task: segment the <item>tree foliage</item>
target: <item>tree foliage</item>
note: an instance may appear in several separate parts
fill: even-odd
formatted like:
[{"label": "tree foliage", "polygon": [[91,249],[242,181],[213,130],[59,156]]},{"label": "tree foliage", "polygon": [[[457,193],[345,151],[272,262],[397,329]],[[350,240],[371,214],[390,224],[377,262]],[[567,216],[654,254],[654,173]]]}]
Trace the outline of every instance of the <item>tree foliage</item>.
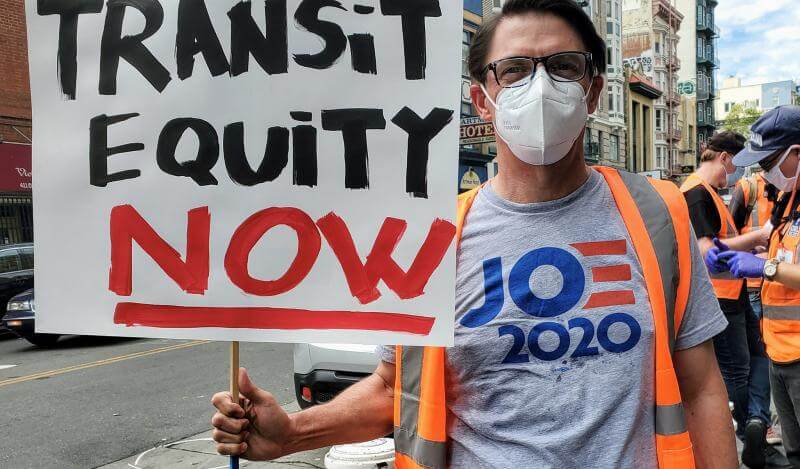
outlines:
[{"label": "tree foliage", "polygon": [[739,104],[733,104],[723,124],[723,129],[736,132],[749,138],[750,134],[750,126],[758,120],[762,116],[763,112],[759,110]]}]

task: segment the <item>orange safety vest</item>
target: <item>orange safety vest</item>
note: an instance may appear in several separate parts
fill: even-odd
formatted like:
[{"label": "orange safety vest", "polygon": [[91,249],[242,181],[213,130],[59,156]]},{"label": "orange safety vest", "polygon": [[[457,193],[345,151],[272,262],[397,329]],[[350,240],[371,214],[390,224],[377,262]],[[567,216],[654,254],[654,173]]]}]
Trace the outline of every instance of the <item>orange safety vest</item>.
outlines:
[{"label": "orange safety vest", "polygon": [[[790,363],[800,360],[800,291],[785,286],[777,282],[772,282],[765,279],[762,290],[762,298],[763,316],[761,325],[763,340],[765,344],[767,353],[771,360],[778,363]],[[790,220],[777,227],[773,232],[770,244],[769,255],[770,259],[781,258],[782,262],[797,264],[800,244],[800,225]],[[787,214],[792,209],[787,206]]]},{"label": "orange safety vest", "polygon": [[[695,467],[692,445],[687,429],[681,396],[672,357],[676,338],[687,303],[691,280],[690,225],[685,199],[672,183],[655,180],[605,167],[596,167],[608,183],[641,264],[653,314],[655,329],[655,436],[658,465],[659,469],[691,469]],[[394,429],[396,452],[395,467],[399,469],[443,469],[447,467],[447,443],[445,369],[446,356],[444,347],[397,346],[394,409]],[[458,197],[457,236],[459,242],[467,213],[480,189],[475,189]]]},{"label": "orange safety vest", "polygon": [[[767,199],[766,194],[766,182],[760,173],[749,179],[743,179],[737,182],[742,188],[745,206],[750,206],[752,202],[752,209],[745,220],[745,224],[740,231],[742,234],[751,232],[760,228],[770,219],[774,205],[774,202]],[[747,285],[749,289],[757,290],[762,287],[763,279],[759,278],[757,279],[747,279]]]},{"label": "orange safety vest", "polygon": [[[721,228],[716,237],[723,241],[726,239],[735,237],[739,234],[736,228],[732,217],[722,198],[718,195],[717,191],[695,173],[689,176],[680,189],[685,193],[701,184],[711,195],[720,218],[720,224]],[[736,278],[729,272],[721,273],[710,273],[711,281],[718,299],[724,299],[735,300],[739,298],[745,280]]]}]

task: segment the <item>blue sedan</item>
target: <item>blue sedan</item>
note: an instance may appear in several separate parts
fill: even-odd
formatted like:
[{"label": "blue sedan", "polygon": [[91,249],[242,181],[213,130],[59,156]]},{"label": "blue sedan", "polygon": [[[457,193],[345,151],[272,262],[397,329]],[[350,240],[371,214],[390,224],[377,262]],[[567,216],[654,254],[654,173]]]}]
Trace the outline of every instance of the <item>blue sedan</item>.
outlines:
[{"label": "blue sedan", "polygon": [[54,345],[58,340],[60,336],[56,334],[37,334],[35,331],[35,311],[34,290],[30,289],[12,297],[7,306],[5,315],[0,322],[0,324],[35,345],[44,347]]}]

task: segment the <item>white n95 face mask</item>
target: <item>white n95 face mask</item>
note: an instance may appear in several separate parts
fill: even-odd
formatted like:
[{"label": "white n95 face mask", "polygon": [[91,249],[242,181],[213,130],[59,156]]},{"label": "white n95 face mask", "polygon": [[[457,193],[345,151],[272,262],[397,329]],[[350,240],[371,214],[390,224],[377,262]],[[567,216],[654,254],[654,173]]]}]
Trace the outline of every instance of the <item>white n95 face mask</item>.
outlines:
[{"label": "white n95 face mask", "polygon": [[770,170],[765,172],[763,176],[768,182],[776,187],[780,191],[788,193],[794,191],[799,173],[800,173],[800,163],[794,177],[788,178],[784,175],[780,168],[781,165],[787,158],[791,154],[793,150],[800,149],[800,146],[792,146],[785,152],[775,165]]},{"label": "white n95 face mask", "polygon": [[492,100],[485,88],[481,85],[486,96],[495,108],[495,117],[494,124],[496,133],[505,142],[516,157],[526,163],[538,166],[555,164],[567,155],[585,127],[588,115],[587,94],[579,82],[556,82],[543,69],[539,69],[531,82],[527,85],[516,88],[503,88],[497,96],[497,102]]}]

